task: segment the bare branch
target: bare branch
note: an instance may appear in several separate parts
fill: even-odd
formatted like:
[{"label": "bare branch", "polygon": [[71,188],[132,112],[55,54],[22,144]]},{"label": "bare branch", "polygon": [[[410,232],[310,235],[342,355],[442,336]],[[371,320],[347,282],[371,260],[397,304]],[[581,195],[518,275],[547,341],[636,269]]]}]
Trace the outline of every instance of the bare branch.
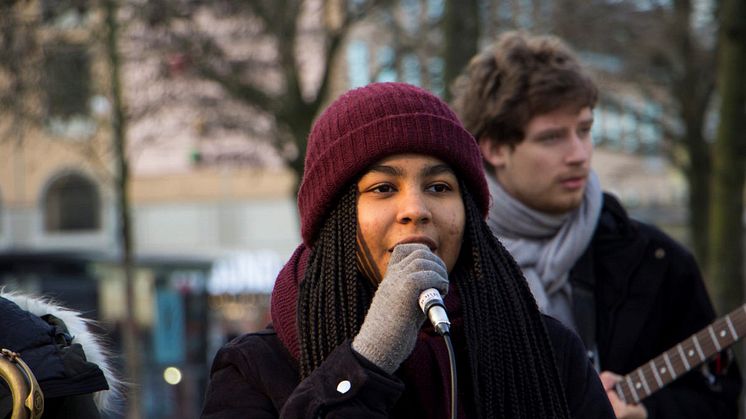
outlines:
[{"label": "bare branch", "polygon": [[238,99],[252,104],[259,108],[271,113],[275,113],[279,111],[277,101],[260,90],[248,84],[242,82],[232,75],[222,74],[219,73],[209,66],[200,65],[198,69],[199,74],[204,77],[221,85],[228,94]]}]

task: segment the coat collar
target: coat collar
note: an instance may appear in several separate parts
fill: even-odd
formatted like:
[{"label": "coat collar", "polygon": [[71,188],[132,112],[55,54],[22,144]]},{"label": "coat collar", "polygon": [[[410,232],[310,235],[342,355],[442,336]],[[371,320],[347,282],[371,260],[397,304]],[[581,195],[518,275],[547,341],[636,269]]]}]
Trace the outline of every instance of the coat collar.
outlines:
[{"label": "coat collar", "polygon": [[649,239],[639,233],[639,229],[637,223],[631,219],[618,200],[612,195],[605,193],[603,209],[590,247],[596,267],[595,272],[604,272],[604,278],[596,278],[596,281],[604,281],[603,287],[612,292],[614,297],[612,306],[616,307],[626,299],[630,292],[630,279],[642,263]]},{"label": "coat collar", "polygon": [[650,237],[642,231],[638,222],[630,218],[617,199],[609,194],[604,194],[604,204],[598,226],[585,257],[581,258],[573,269],[579,283],[589,284],[595,289],[596,307],[603,309],[603,317],[595,316],[603,324],[599,329],[596,338],[604,369],[615,368],[620,371],[634,366],[610,365],[603,360],[628,359],[622,354],[633,351],[653,304],[653,299],[665,278],[665,262],[650,256],[655,251],[651,247]]}]

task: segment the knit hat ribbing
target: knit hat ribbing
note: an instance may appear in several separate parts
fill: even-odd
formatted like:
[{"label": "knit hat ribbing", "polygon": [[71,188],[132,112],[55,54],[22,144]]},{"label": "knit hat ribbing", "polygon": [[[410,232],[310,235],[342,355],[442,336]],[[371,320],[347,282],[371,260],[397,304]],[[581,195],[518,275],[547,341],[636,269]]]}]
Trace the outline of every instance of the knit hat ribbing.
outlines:
[{"label": "knit hat ribbing", "polygon": [[348,92],[332,103],[315,122],[308,139],[303,178],[298,195],[298,204],[301,220],[301,233],[305,245],[312,247],[323,219],[343,187],[349,184],[369,166],[390,155],[408,153],[431,155],[449,164],[466,184],[476,200],[482,214],[486,216],[489,203],[489,193],[483,170],[481,154],[476,142],[459,121],[457,117],[443,101],[423,89],[403,83],[375,83]]}]

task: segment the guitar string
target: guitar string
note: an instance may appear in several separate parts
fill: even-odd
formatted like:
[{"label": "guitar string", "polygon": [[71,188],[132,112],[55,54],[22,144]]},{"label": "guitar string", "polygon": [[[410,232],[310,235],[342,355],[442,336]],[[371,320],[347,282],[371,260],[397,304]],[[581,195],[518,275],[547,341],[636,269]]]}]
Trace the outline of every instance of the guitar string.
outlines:
[{"label": "guitar string", "polygon": [[[746,329],[746,305],[720,318],[667,351],[627,374],[617,386],[618,391],[625,393],[623,397],[628,400],[633,398],[633,389],[637,393],[641,390],[645,392],[644,397],[634,397],[640,400],[663,388],[677,377],[704,363],[711,356],[731,346],[741,339],[743,333],[739,336],[735,331]],[[700,356],[687,369],[677,350],[678,345],[686,348],[684,352],[688,355],[695,351],[695,354]],[[663,372],[665,377],[658,374],[660,370],[658,365],[666,365],[665,356],[667,354],[670,365],[662,368],[673,368],[674,377],[670,372]],[[643,386],[641,380],[627,380],[635,374],[640,375],[646,382],[647,386]],[[697,341],[702,346],[700,350],[696,351]],[[626,384],[627,392],[620,384]],[[658,385],[658,379],[662,380],[662,385]],[[630,388],[634,381],[634,389]],[[649,378],[656,378],[654,381]]]}]

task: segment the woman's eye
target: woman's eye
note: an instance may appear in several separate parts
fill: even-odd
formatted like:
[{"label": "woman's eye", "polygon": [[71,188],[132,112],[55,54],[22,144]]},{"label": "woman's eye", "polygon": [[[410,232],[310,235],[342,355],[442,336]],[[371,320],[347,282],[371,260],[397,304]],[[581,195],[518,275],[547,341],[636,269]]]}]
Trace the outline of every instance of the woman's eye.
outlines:
[{"label": "woman's eye", "polygon": [[372,192],[381,193],[390,193],[394,191],[394,188],[390,185],[386,184],[382,184],[374,187],[370,189]]},{"label": "woman's eye", "polygon": [[449,185],[440,183],[438,184],[429,185],[428,190],[439,193],[446,192],[452,190]]}]

